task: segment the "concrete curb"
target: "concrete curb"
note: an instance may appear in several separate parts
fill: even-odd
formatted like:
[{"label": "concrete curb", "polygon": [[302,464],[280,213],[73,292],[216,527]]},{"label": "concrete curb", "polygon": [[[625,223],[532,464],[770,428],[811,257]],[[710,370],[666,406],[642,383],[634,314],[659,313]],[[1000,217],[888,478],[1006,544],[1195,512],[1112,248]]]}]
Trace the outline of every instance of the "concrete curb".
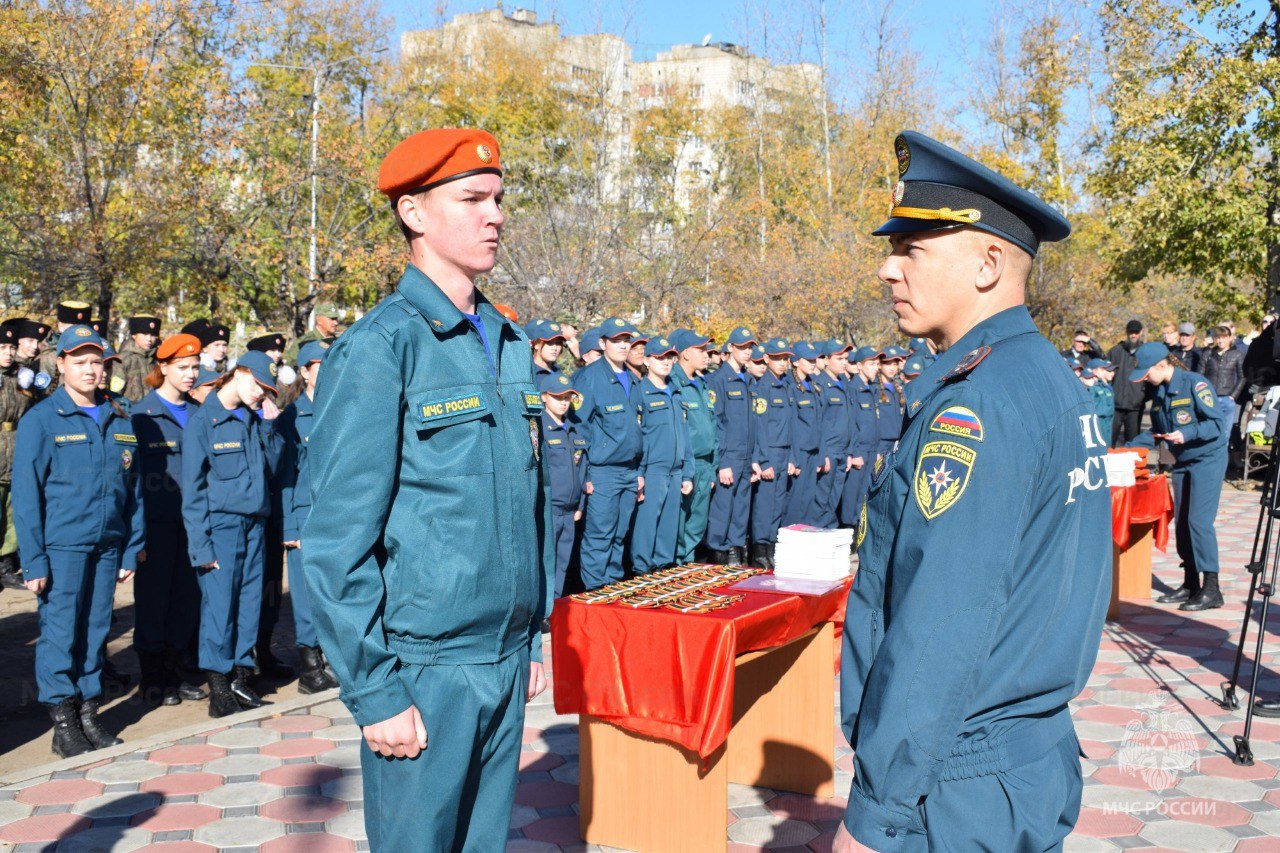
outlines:
[{"label": "concrete curb", "polygon": [[298,696],[292,699],[208,721],[155,735],[145,739],[127,742],[118,746],[94,751],[70,758],[12,772],[0,777],[0,787],[10,786],[55,773],[73,770],[141,750],[150,751],[214,730],[227,728],[267,719],[334,700],[338,697],[338,687],[318,693]]}]

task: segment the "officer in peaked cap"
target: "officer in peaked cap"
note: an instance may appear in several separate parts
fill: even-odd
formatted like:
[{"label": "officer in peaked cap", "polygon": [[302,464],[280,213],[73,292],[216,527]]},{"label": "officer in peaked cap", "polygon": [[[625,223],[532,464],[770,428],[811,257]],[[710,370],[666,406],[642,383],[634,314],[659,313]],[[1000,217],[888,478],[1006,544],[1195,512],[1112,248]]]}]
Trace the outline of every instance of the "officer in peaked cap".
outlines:
[{"label": "officer in peaked cap", "polygon": [[[1057,850],[1076,822],[1083,794],[1078,745],[1067,705],[1087,681],[1097,654],[1109,593],[1111,550],[1109,539],[1110,497],[1102,471],[1106,450],[1090,395],[1036,328],[1025,305],[1028,278],[1041,242],[1066,239],[1071,225],[1052,206],[959,152],[916,132],[903,132],[893,143],[900,179],[893,189],[890,218],[874,233],[889,237],[891,251],[877,274],[888,285],[901,333],[928,338],[940,354],[920,378],[906,387],[906,415],[897,449],[876,467],[864,519],[856,535],[861,566],[849,596],[841,661],[842,724],[854,750],[855,776],[834,850],[920,851],[942,849]],[[1036,649],[1034,666],[1026,662],[1026,649]]]},{"label": "officer in peaked cap", "polygon": [[[516,784],[525,702],[545,689],[540,626],[548,608],[554,562],[539,447],[542,400],[536,389],[528,340],[520,328],[475,288],[475,279],[494,268],[502,225],[502,170],[498,141],[480,129],[423,130],[396,144],[379,167],[378,180],[407,243],[406,269],[395,291],[342,334],[327,353],[317,391],[309,454],[314,503],[304,532],[303,558],[318,636],[342,687],[340,696],[363,731],[364,811],[371,850],[496,850],[505,846]],[[429,804],[406,813],[405,803]]]},{"label": "officer in peaked cap", "polygon": [[340,324],[344,314],[334,303],[325,301],[317,303],[313,311],[314,327],[305,333],[290,345],[285,354],[285,364],[301,364],[299,357],[301,348],[306,344],[312,342],[321,342],[332,343],[340,333]]},{"label": "officer in peaked cap", "polygon": [[678,360],[671,373],[671,382],[677,390],[689,432],[691,450],[694,457],[693,489],[681,498],[680,531],[676,554],[677,563],[692,562],[706,532],[711,494],[715,476],[714,462],[717,449],[716,420],[706,380],[709,358],[708,350],[710,339],[690,329],[680,328],[671,332],[667,337],[678,352]]},{"label": "officer in peaked cap", "polygon": [[754,333],[748,327],[736,327],[725,341],[726,356],[717,370],[709,376],[707,383],[716,416],[717,432],[716,484],[712,492],[706,541],[712,563],[740,565],[745,562],[750,510],[751,483],[758,479],[759,471],[753,467],[754,429],[750,385],[752,380],[748,366],[757,343]]}]

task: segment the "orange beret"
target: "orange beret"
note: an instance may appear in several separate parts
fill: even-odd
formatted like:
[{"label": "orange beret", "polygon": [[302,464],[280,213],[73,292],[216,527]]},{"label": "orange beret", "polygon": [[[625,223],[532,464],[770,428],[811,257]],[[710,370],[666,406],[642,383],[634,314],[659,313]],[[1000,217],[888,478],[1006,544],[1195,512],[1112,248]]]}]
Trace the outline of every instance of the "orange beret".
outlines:
[{"label": "orange beret", "polygon": [[448,181],[483,173],[501,174],[498,143],[492,135],[482,130],[462,128],[429,129],[415,134],[398,143],[381,163],[378,176],[378,189],[393,201],[408,193],[432,188]]},{"label": "orange beret", "polygon": [[180,333],[172,336],[162,342],[157,349],[156,358],[161,361],[165,361],[175,358],[197,355],[201,352],[202,346],[198,338],[190,334]]},{"label": "orange beret", "polygon": [[508,305],[500,303],[494,303],[493,307],[501,314],[513,323],[518,323],[519,321],[518,313]]}]

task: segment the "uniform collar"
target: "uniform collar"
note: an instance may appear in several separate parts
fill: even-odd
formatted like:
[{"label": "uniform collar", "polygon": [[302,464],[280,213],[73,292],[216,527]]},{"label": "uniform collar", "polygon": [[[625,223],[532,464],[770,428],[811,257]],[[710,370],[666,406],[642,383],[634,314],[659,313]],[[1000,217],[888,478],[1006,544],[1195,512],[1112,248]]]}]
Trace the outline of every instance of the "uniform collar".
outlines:
[{"label": "uniform collar", "polygon": [[[470,323],[467,318],[448,298],[436,283],[411,263],[406,269],[396,289],[426,320],[430,328],[439,335],[455,330],[461,323]],[[487,329],[495,331],[511,325],[507,318],[497,311],[477,288],[476,293],[476,309]]]},{"label": "uniform collar", "polygon": [[[59,414],[65,416],[77,416],[82,415],[87,416],[79,406],[72,399],[64,386],[60,384],[51,397],[54,407]],[[109,403],[110,399],[105,397],[94,404],[100,406]],[[108,406],[102,411],[114,414],[114,407]]]},{"label": "uniform collar", "polygon": [[561,430],[568,431],[570,422],[566,419],[559,424],[556,424],[549,414],[544,410],[541,415],[545,430]]},{"label": "uniform collar", "polygon": [[[204,403],[199,409],[203,412],[208,412],[207,416],[213,425],[230,420],[239,420],[223,405],[215,390],[211,391]],[[244,422],[247,426],[257,416],[254,411],[244,406],[247,416]]]},{"label": "uniform collar", "polygon": [[294,404],[299,414],[304,415],[312,415],[314,411],[314,400],[308,397],[304,391],[295,399]]},{"label": "uniform collar", "polygon": [[681,384],[692,384],[691,380],[677,360],[669,377],[669,381]]},{"label": "uniform collar", "polygon": [[906,385],[905,393],[908,414],[914,414],[924,399],[935,391],[966,356],[983,346],[992,346],[1006,339],[1038,331],[1024,304],[1000,312],[977,324],[952,346],[938,356],[917,379]]}]

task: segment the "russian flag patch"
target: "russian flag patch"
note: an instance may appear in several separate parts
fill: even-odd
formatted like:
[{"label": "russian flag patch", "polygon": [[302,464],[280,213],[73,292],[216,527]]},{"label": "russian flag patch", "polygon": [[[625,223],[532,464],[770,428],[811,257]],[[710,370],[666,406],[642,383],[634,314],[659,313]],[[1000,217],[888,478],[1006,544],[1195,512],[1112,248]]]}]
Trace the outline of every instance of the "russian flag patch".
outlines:
[{"label": "russian flag patch", "polygon": [[978,441],[983,441],[983,427],[979,418],[972,410],[961,406],[952,406],[939,413],[930,424],[930,430],[952,436]]}]

